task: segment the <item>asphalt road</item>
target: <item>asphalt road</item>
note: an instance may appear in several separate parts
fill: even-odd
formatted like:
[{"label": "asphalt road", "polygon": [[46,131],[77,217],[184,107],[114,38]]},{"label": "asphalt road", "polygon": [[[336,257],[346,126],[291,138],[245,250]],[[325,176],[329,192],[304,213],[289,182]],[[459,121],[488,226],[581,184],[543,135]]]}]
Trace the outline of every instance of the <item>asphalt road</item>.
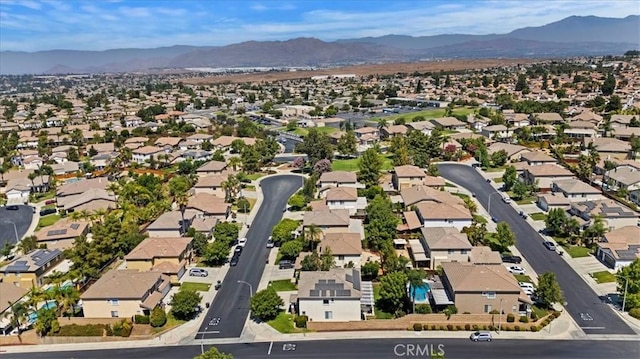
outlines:
[{"label": "asphalt road", "polygon": [[[16,238],[16,231],[19,239],[21,239],[26,233],[30,227],[33,216],[33,211],[32,207],[25,205],[18,205],[18,210],[7,210],[6,207],[0,207],[0,248],[4,247],[6,243],[10,243],[14,245],[17,243]],[[12,221],[15,225],[15,231],[13,223],[6,223]]]},{"label": "asphalt road", "polygon": [[237,281],[243,281],[251,284],[251,289],[256,290],[263,273],[268,255],[266,243],[274,225],[282,218],[282,214],[289,197],[302,186],[303,178],[295,175],[283,175],[266,178],[260,182],[264,198],[247,234],[247,242],[237,265],[230,268],[223,282],[221,287],[209,309],[195,339],[210,339],[240,337],[249,311],[250,286]]},{"label": "asphalt road", "polygon": [[[542,244],[543,239],[538,232],[519,216],[515,209],[501,200],[501,195],[491,195],[491,215],[502,221],[507,222],[516,236],[516,246],[534,270],[539,275],[545,272],[554,272],[564,293],[566,303],[565,307],[569,313],[586,334],[636,334],[606,303],[604,298],[600,298],[591,288],[556,252],[547,250]],[[441,176],[458,184],[475,193],[478,200],[484,207],[488,209],[489,196],[494,193],[499,193],[473,168],[469,166],[456,164],[439,164],[439,172]]]},{"label": "asphalt road", "polygon": [[[465,359],[469,358],[484,359],[510,359],[516,357],[520,359],[543,359],[566,358],[597,359],[607,358],[626,359],[637,358],[640,351],[640,344],[632,341],[560,341],[534,340],[503,340],[497,339],[490,342],[474,342],[464,339],[377,339],[283,342],[273,342],[215,345],[220,351],[231,354],[237,359],[268,358],[316,359],[333,358],[367,359],[388,358],[430,358],[429,353],[443,351],[447,359]],[[184,346],[152,347],[145,348],[79,351],[14,354],[3,354],[2,359],[71,359],[108,359],[117,358],[156,359],[189,359],[200,354],[200,345]],[[210,347],[204,346],[205,351]]]}]

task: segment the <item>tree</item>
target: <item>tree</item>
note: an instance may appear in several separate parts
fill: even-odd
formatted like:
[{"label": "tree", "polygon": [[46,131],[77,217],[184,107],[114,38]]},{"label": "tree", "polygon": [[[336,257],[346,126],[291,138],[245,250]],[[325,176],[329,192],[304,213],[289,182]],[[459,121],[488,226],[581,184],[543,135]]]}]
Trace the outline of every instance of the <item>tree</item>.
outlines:
[{"label": "tree", "polygon": [[616,86],[616,80],[613,73],[611,72],[610,72],[603,83],[601,87],[602,94],[605,96],[610,96],[614,93]]},{"label": "tree", "polygon": [[507,191],[511,190],[514,185],[517,181],[517,171],[515,167],[513,166],[507,166],[504,173],[502,177],[505,191]]},{"label": "tree", "polygon": [[208,241],[207,237],[204,233],[200,232],[195,232],[193,236],[192,245],[193,250],[197,256],[201,256],[205,249],[208,243]]},{"label": "tree", "polygon": [[43,308],[37,311],[37,319],[35,325],[35,329],[37,334],[42,337],[46,336],[51,333],[55,333],[59,331],[60,327],[59,323],[57,319],[56,312],[54,309],[47,309]]},{"label": "tree", "polygon": [[604,221],[601,216],[592,216],[592,222],[590,226],[583,232],[583,242],[585,246],[590,246],[595,240],[599,240],[606,233],[607,229],[605,226]]},{"label": "tree", "polygon": [[320,241],[323,234],[322,230],[315,224],[313,223],[305,227],[304,236],[307,248],[314,250],[316,245]]},{"label": "tree", "polygon": [[249,173],[257,172],[260,170],[261,158],[260,154],[254,146],[245,146],[241,153],[241,158],[243,170]]},{"label": "tree", "polygon": [[308,133],[304,138],[303,142],[296,144],[296,152],[306,154],[313,167],[317,161],[323,159],[331,159],[333,156],[333,146],[331,145],[331,141],[329,137],[326,133],[319,132],[316,128],[311,128]]},{"label": "tree", "polygon": [[511,246],[515,244],[515,235],[512,231],[509,226],[506,222],[499,222],[497,225],[495,238],[503,250],[507,250]]},{"label": "tree", "polygon": [[206,351],[202,354],[196,356],[192,359],[234,359],[233,355],[220,352],[216,347],[212,347]]},{"label": "tree", "polygon": [[212,243],[207,244],[202,254],[202,258],[205,263],[209,265],[221,265],[225,263],[228,257],[230,249],[229,243],[217,240]]},{"label": "tree", "polygon": [[294,235],[293,232],[299,227],[299,222],[292,219],[284,218],[279,223],[274,226],[271,234],[273,242],[277,244],[283,243],[294,239]]},{"label": "tree", "polygon": [[413,305],[413,311],[415,314],[415,294],[417,289],[426,287],[426,283],[423,281],[426,277],[426,272],[419,270],[411,270],[407,273],[407,277],[410,285],[411,291],[411,301]]},{"label": "tree", "polygon": [[323,271],[327,271],[334,267],[335,267],[335,260],[331,250],[329,247],[325,247],[324,249],[323,247],[322,253],[320,256],[320,270]]},{"label": "tree", "polygon": [[3,318],[7,318],[12,328],[16,328],[19,341],[22,342],[21,332],[21,327],[23,323],[27,318],[28,312],[27,306],[22,302],[17,301],[12,303],[8,301],[9,307],[12,309],[3,313]]},{"label": "tree", "polygon": [[342,135],[338,141],[337,146],[337,151],[344,156],[353,156],[357,155],[357,140],[353,131],[348,131]]},{"label": "tree", "polygon": [[407,165],[411,163],[409,156],[409,153],[408,149],[407,144],[403,136],[394,136],[391,141],[390,151],[394,154],[394,166],[398,166]]},{"label": "tree", "polygon": [[314,250],[311,254],[307,255],[302,259],[301,264],[301,270],[304,271],[319,271],[321,267],[321,261],[320,257],[317,252],[317,251]]},{"label": "tree", "polygon": [[62,289],[58,288],[60,289],[58,293],[59,295],[58,302],[60,313],[68,316],[69,318],[73,316],[75,305],[79,302],[80,298],[80,294],[75,287],[69,287]]},{"label": "tree", "polygon": [[527,184],[521,181],[516,181],[512,189],[516,200],[522,200],[529,192],[529,188]]},{"label": "tree", "polygon": [[407,277],[404,272],[395,272],[386,275],[380,278],[380,286],[379,297],[377,305],[382,311],[389,313],[395,313],[401,309],[406,298],[406,291]]},{"label": "tree", "polygon": [[170,194],[174,202],[178,207],[181,214],[181,233],[185,233],[188,229],[188,225],[184,219],[184,215],[188,201],[188,191],[191,186],[190,181],[184,176],[175,176],[170,180],[168,185]]},{"label": "tree", "polygon": [[470,227],[463,227],[462,232],[466,234],[468,238],[470,243],[474,246],[483,245],[485,241],[485,237],[488,231],[485,223],[480,223],[473,221]]},{"label": "tree", "polygon": [[299,255],[303,248],[303,243],[298,240],[290,240],[283,243],[280,248],[280,254],[285,258],[294,259]]},{"label": "tree", "polygon": [[380,267],[379,263],[374,261],[369,261],[364,264],[361,266],[363,280],[364,279],[369,280],[373,280],[377,278],[379,273]]},{"label": "tree", "polygon": [[640,308],[640,259],[635,259],[630,265],[622,267],[616,275],[617,289],[620,298],[623,298],[626,289],[626,297],[624,310],[628,310],[636,308]]},{"label": "tree", "polygon": [[244,197],[242,197],[238,199],[236,204],[238,209],[238,212],[242,213],[246,213],[250,212],[251,208],[251,205],[248,199]]},{"label": "tree", "polygon": [[549,210],[549,211],[545,219],[545,223],[546,229],[551,234],[558,234],[562,232],[566,225],[568,219],[566,213],[563,209],[559,208],[553,208]]},{"label": "tree", "polygon": [[158,306],[157,306],[151,311],[149,319],[149,324],[153,327],[157,328],[158,327],[162,327],[167,321],[167,317],[165,311],[162,307]]},{"label": "tree", "polygon": [[181,290],[174,294],[171,303],[171,313],[176,319],[185,320],[191,320],[198,311],[198,307],[202,299],[201,295],[194,290],[189,289],[185,290]]},{"label": "tree", "polygon": [[268,288],[257,292],[250,300],[250,309],[253,316],[263,321],[267,321],[276,317],[280,309],[280,307],[284,305],[282,298],[278,295],[274,288],[268,286]]},{"label": "tree", "polygon": [[622,109],[622,105],[620,97],[616,95],[611,95],[605,109],[606,112],[614,112],[618,111]]},{"label": "tree", "polygon": [[472,214],[476,212],[477,212],[477,206],[474,200],[468,197],[464,197],[463,199],[465,206]]},{"label": "tree", "polygon": [[32,250],[38,248],[38,241],[36,236],[35,235],[31,235],[22,239],[21,241],[17,243],[16,247],[21,253],[26,254]]},{"label": "tree", "polygon": [[508,156],[508,153],[504,150],[500,150],[491,154],[491,161],[495,167],[499,167],[505,164],[507,160]]},{"label": "tree", "polygon": [[331,162],[327,159],[321,159],[314,164],[313,169],[314,173],[318,175],[320,175],[323,173],[331,171],[332,166]]},{"label": "tree", "polygon": [[295,194],[289,199],[288,203],[294,211],[298,211],[304,208],[307,204],[306,200],[304,196],[299,194]]},{"label": "tree", "polygon": [[526,74],[519,74],[517,80],[515,87],[515,91],[519,91],[526,92],[528,93],[529,87],[528,87]]},{"label": "tree", "polygon": [[359,166],[358,179],[364,184],[368,186],[373,186],[378,184],[379,179],[381,175],[381,171],[383,162],[378,152],[375,148],[368,148],[363,154],[360,159],[358,166]]},{"label": "tree", "polygon": [[369,203],[366,210],[368,222],[365,228],[366,234],[365,245],[370,249],[381,249],[385,243],[390,243],[395,236],[398,223],[398,219],[394,213],[391,201],[386,196],[378,195]]},{"label": "tree", "polygon": [[429,176],[438,177],[439,175],[439,170],[437,164],[433,163],[430,163],[427,168],[427,173]]},{"label": "tree", "polygon": [[232,174],[228,174],[227,180],[222,182],[221,186],[225,193],[225,202],[234,202],[240,190],[241,186],[240,182],[236,176]]},{"label": "tree", "polygon": [[546,272],[539,276],[538,280],[538,284],[535,290],[535,294],[538,299],[538,301],[548,308],[550,308],[553,303],[563,303],[564,299],[562,291],[558,283],[557,282],[555,273],[551,272]]}]

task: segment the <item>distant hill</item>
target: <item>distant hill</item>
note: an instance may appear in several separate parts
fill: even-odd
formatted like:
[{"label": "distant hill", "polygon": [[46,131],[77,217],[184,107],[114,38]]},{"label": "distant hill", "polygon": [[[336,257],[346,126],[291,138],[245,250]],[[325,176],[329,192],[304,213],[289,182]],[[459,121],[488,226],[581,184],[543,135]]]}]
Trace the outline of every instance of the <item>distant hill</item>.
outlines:
[{"label": "distant hill", "polygon": [[517,29],[507,34],[472,35],[460,34],[449,34],[415,37],[404,35],[391,35],[325,42],[314,38],[301,38],[284,41],[251,41],[219,47],[174,46],[149,49],[119,49],[100,51],[57,50],[33,52],[0,51],[0,74],[87,73],[143,71],[156,68],[304,66],[346,65],[360,63],[372,63],[408,61],[430,58],[538,57],[614,54],[621,54],[628,50],[640,48],[640,16],[633,15],[625,18],[604,18],[592,16],[581,17],[573,16],[542,26]]}]

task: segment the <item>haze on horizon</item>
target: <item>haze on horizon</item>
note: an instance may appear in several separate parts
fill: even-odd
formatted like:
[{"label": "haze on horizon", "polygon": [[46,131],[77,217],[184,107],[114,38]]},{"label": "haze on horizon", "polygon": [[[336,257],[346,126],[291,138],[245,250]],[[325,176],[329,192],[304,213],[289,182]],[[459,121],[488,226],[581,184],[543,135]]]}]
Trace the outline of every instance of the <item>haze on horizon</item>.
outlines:
[{"label": "haze on horizon", "polygon": [[59,49],[76,50],[103,50],[119,48],[148,48],[177,45],[218,46],[247,41],[286,40],[299,37],[313,37],[328,41],[343,39],[394,34],[418,36],[445,34],[478,34],[507,33],[518,28],[544,25],[572,15],[622,18],[640,13],[640,7],[636,0],[596,1],[452,1],[439,0],[427,1],[270,1],[148,1],[106,0],[97,1],[16,0],[1,0],[0,5],[0,51],[35,51]]}]

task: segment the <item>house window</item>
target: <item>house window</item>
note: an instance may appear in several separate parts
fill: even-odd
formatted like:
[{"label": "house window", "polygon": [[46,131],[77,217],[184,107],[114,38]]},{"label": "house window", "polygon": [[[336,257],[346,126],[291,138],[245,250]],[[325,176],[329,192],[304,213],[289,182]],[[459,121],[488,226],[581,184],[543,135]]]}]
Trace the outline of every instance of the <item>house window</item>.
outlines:
[{"label": "house window", "polygon": [[496,297],[496,292],[482,292],[482,296],[486,297],[488,299],[495,299]]},{"label": "house window", "polygon": [[111,311],[111,317],[115,317],[113,318],[119,317],[119,315],[118,311]]},{"label": "house window", "polygon": [[464,249],[459,252],[462,254],[467,254],[468,252],[468,250],[464,250]]},{"label": "house window", "polygon": [[448,254],[453,254],[454,252],[454,250],[453,249],[449,249],[448,252]]},{"label": "house window", "polygon": [[339,255],[338,258],[338,260],[342,260],[340,261],[344,260],[344,255]]},{"label": "house window", "polygon": [[492,306],[490,305],[484,305],[484,312],[486,313],[490,313],[492,310]]},{"label": "house window", "polygon": [[111,299],[107,301],[113,306],[118,306],[119,304],[119,300],[117,299]]},{"label": "house window", "polygon": [[331,311],[325,311],[325,319],[333,319],[333,312]]},{"label": "house window", "polygon": [[329,304],[329,300],[328,299],[324,299],[323,301],[323,305],[328,305]]}]

